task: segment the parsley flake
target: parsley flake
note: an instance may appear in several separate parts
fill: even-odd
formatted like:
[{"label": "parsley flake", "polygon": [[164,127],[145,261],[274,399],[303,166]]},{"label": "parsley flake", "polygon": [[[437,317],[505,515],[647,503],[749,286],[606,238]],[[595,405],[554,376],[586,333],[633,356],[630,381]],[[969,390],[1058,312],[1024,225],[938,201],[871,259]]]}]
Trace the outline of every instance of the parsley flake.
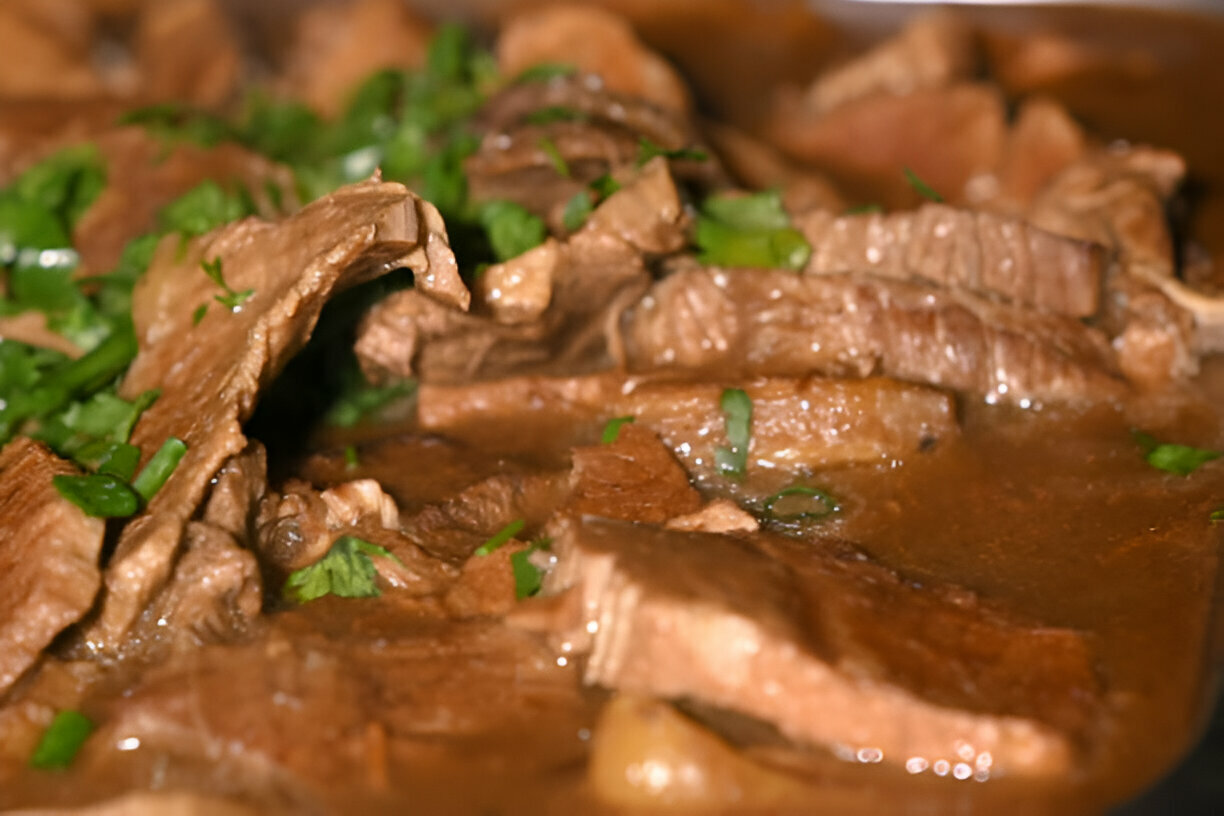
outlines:
[{"label": "parsley flake", "polygon": [[701,262],[705,264],[736,267],[777,268],[801,270],[806,264],[813,250],[801,233],[792,226],[788,215],[782,206],[780,194],[775,190],[749,195],[708,197],[703,204],[696,225],[695,238]]},{"label": "parsley flake", "polygon": [[214,299],[233,312],[239,312],[244,304],[254,293],[254,289],[247,289],[240,292],[233,290],[224,279],[222,269],[222,260],[219,255],[211,261],[201,260],[200,266],[207,276],[223,290],[223,294],[215,295]]},{"label": "parsley flake", "polygon": [[936,203],[943,203],[945,199],[909,167],[904,167],[903,172],[905,179],[916,192],[924,198]]},{"label": "parsley flake", "polygon": [[524,549],[514,553],[509,557],[515,583],[516,600],[520,600],[536,595],[541,588],[545,570],[532,560],[533,555],[542,550],[547,551],[551,544],[551,539],[543,538],[532,542]]},{"label": "parsley flake", "polygon": [[1208,449],[1202,449],[1180,444],[1162,443],[1151,435],[1135,429],[1132,433],[1133,438],[1143,451],[1147,463],[1157,469],[1187,477],[1205,463],[1220,458],[1224,453]]},{"label": "parsley flake", "polygon": [[607,421],[603,429],[601,436],[601,443],[606,444],[610,444],[616,441],[619,435],[620,430],[623,425],[635,422],[635,417],[628,415],[613,418]]},{"label": "parsley flake", "polygon": [[70,766],[85,741],[95,728],[92,721],[80,712],[68,709],[59,711],[43,734],[30,759],[30,766],[40,769],[62,769]]},{"label": "parsley flake", "polygon": [[504,200],[495,200],[484,205],[480,212],[480,221],[488,236],[490,245],[497,260],[503,262],[518,256],[542,243],[547,235],[547,230],[544,221],[517,203]]},{"label": "parsley flake", "polygon": [[386,549],[351,535],[346,535],[336,540],[326,555],[314,564],[291,573],[286,581],[283,592],[286,597],[299,603],[305,603],[330,594],[346,598],[378,597],[381,593],[376,582],[377,569],[370,556],[389,558],[399,563],[399,559]]}]

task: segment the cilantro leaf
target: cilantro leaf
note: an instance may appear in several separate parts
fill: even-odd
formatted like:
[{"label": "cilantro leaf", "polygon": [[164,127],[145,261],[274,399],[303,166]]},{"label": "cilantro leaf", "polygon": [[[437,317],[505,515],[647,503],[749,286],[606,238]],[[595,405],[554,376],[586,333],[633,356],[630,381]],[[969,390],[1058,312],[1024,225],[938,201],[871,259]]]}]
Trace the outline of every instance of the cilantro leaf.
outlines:
[{"label": "cilantro leaf", "polygon": [[636,164],[640,167],[659,155],[669,160],[694,161],[705,161],[709,158],[706,152],[697,148],[666,149],[643,136],[639,141],[637,160]]},{"label": "cilantro leaf", "polygon": [[[207,276],[223,290],[223,294],[215,295],[214,299],[233,312],[239,312],[242,306],[254,293],[254,289],[247,289],[240,292],[233,290],[224,279],[222,268],[222,260],[219,255],[210,261],[200,260],[200,266]],[[203,315],[198,308],[193,314],[193,321],[197,324]],[[199,313],[199,320],[195,317]]]},{"label": "cilantro leaf", "polygon": [[562,217],[563,226],[570,232],[575,232],[583,226],[593,211],[593,206],[590,193],[586,190],[581,190],[568,200],[563,210]]},{"label": "cilantro leaf", "polygon": [[214,180],[205,180],[162,208],[158,217],[163,232],[178,232],[187,237],[202,235],[217,227],[246,216],[254,214],[255,209],[249,195],[245,195],[240,192],[230,193]]},{"label": "cilantro leaf", "polygon": [[723,391],[720,400],[720,405],[725,417],[725,432],[731,447],[718,447],[715,451],[715,461],[719,470],[723,475],[733,479],[742,479],[746,473],[752,414],[752,401],[742,389],[728,388]]},{"label": "cilantro leaf", "polygon": [[903,173],[906,180],[916,192],[924,198],[936,203],[943,203],[945,199],[926,182],[921,178],[909,167],[903,167]]},{"label": "cilantro leaf", "polygon": [[626,416],[616,417],[608,420],[603,429],[601,436],[601,443],[606,444],[610,444],[616,441],[619,435],[620,430],[623,425],[635,422],[635,417],[630,415]]},{"label": "cilantro leaf", "polygon": [[494,200],[485,204],[480,210],[480,221],[488,236],[491,248],[498,261],[505,261],[518,256],[542,243],[547,235],[547,230],[543,220],[531,213],[519,204],[504,200]]},{"label": "cilantro leaf", "polygon": [[511,566],[515,583],[515,592],[517,600],[536,595],[541,588],[545,570],[537,565],[532,559],[533,555],[542,550],[547,550],[552,542],[545,538],[530,543],[525,549],[513,553],[510,557]]},{"label": "cilantro leaf", "polygon": [[67,709],[59,711],[43,734],[30,759],[30,766],[39,769],[60,769],[69,767],[87,738],[95,728],[92,721],[78,711]]},{"label": "cilantro leaf", "polygon": [[739,267],[779,268],[801,270],[811,255],[811,247],[801,233],[790,225],[790,218],[782,207],[780,195],[774,190],[745,196],[711,196],[704,201],[696,225],[695,238],[701,262],[706,264]]},{"label": "cilantro leaf", "polygon": [[370,556],[390,558],[398,562],[398,558],[384,548],[351,535],[346,535],[336,540],[323,558],[309,566],[295,571],[289,575],[284,587],[284,596],[302,604],[329,594],[347,598],[378,597],[381,593],[376,582],[377,570]]},{"label": "cilantro leaf", "polygon": [[1159,442],[1156,438],[1144,432],[1136,430],[1132,432],[1132,436],[1142,449],[1147,463],[1157,469],[1187,477],[1205,463],[1220,458],[1224,453],[1214,450],[1197,448],[1185,445]]}]

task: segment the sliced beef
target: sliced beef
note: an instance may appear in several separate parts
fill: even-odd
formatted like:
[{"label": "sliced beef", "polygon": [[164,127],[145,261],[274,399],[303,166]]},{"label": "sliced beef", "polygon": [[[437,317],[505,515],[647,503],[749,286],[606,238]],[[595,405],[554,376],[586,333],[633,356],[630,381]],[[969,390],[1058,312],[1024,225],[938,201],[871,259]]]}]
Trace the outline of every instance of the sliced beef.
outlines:
[{"label": "sliced beef", "polygon": [[506,76],[516,76],[533,66],[544,64],[558,64],[571,66],[585,73],[598,75],[611,91],[646,100],[662,108],[685,112],[692,107],[687,85],[672,66],[641,42],[627,20],[605,9],[587,6],[553,6],[521,12],[507,21],[500,33],[496,48],[499,67]]},{"label": "sliced beef", "polygon": [[772,723],[791,739],[852,754],[869,751],[874,760],[902,767],[913,758],[967,764],[971,771],[1054,778],[1074,768],[1077,742],[1093,722],[1101,691],[1091,668],[1091,653],[1083,637],[1069,630],[1048,629],[1011,619],[965,592],[911,585],[846,548],[818,541],[766,543],[769,555],[735,536],[667,531],[647,525],[587,518],[553,528],[557,566],[546,580],[546,592],[570,591],[572,616],[554,638],[586,656],[584,681],[626,692],[687,699],[740,712]]},{"label": "sliced beef", "polygon": [[[245,644],[209,646],[144,672],[129,693],[109,699],[91,743],[107,749],[79,756],[80,767],[95,774],[123,774],[134,786],[158,786],[157,767],[169,767],[174,788],[241,797],[265,812],[306,813],[380,809],[388,791],[413,790],[415,806],[431,812],[488,810],[513,795],[531,795],[550,782],[555,796],[558,768],[580,766],[586,748],[575,732],[592,724],[595,708],[579,687],[573,666],[560,666],[550,648],[532,636],[489,619],[451,622],[396,608],[389,593],[378,599],[323,598],[277,616],[265,633]],[[140,745],[133,752],[114,751],[121,739]],[[483,780],[479,787],[461,783],[474,772]]]},{"label": "sliced beef", "polygon": [[1098,243],[1117,252],[1124,266],[1150,266],[1167,276],[1173,275],[1174,249],[1165,208],[1185,177],[1185,161],[1174,152],[1144,147],[1123,147],[1093,152],[1062,170],[1036,196],[1027,214],[1028,219],[1037,226],[1052,232]]},{"label": "sliced beef", "polygon": [[984,184],[978,182],[971,190],[971,202],[1013,215],[1024,214],[1034,198],[1057,174],[1085,156],[1089,148],[1089,139],[1081,126],[1060,103],[1044,97],[1035,97],[1022,103],[1009,130],[1000,164],[994,174],[983,178],[989,180]]},{"label": "sliced beef", "polygon": [[[225,226],[180,250],[177,235],[167,238],[133,296],[139,352],[120,387],[124,396],[160,388],[160,399],[139,419],[130,438],[149,458],[171,434],[181,437],[188,447],[186,455],[146,510],[126,526],[106,572],[106,596],[100,617],[87,637],[98,649],[115,650],[145,605],[170,576],[186,523],[200,503],[213,477],[228,459],[248,445],[240,426],[252,413],[258,393],[307,340],[325,300],[335,289],[361,282],[398,266],[412,267],[423,290],[448,291],[445,280],[456,268],[436,211],[401,185],[373,181],[347,187],[319,200],[283,222],[274,224],[251,219]],[[200,268],[203,262],[218,264],[227,286],[238,293],[250,289],[250,298],[232,311],[213,301],[220,287]],[[195,313],[201,305],[208,307],[202,319]]]},{"label": "sliced beef", "polygon": [[679,271],[659,282],[622,320],[627,365],[633,371],[667,368],[719,372],[719,376],[863,376],[878,374],[950,388],[1023,405],[1046,401],[1105,400],[1126,393],[1105,336],[1073,319],[992,302],[970,294],[857,274],[797,276],[789,272],[695,268]]},{"label": "sliced beef", "polygon": [[[290,98],[300,99],[324,116],[333,117],[341,113],[357,85],[376,70],[387,68],[416,69],[424,64],[433,27],[406,4],[395,0],[358,0],[339,4],[311,4],[300,10],[293,22],[282,74],[283,89]],[[279,29],[275,34],[283,40],[285,31]]]},{"label": "sliced beef", "polygon": [[135,53],[142,84],[141,92],[145,98],[160,101],[187,102],[208,107],[226,103],[237,91],[242,75],[242,48],[232,21],[218,0],[161,0],[141,6],[135,38]]},{"label": "sliced beef", "polygon": [[907,206],[920,199],[905,179],[902,171],[907,167],[950,202],[957,203],[968,198],[967,185],[981,174],[993,171],[1002,157],[1006,133],[1005,101],[996,87],[979,84],[959,83],[940,88],[920,90],[902,96],[878,95],[847,103],[827,113],[810,113],[797,99],[780,98],[765,125],[768,137],[785,151],[832,174],[837,179],[868,186],[885,206]]},{"label": "sliced beef", "polygon": [[359,327],[355,350],[368,378],[375,381],[415,375],[427,382],[453,383],[522,373],[577,372],[605,369],[612,363],[617,337],[615,325],[621,313],[647,289],[650,278],[639,251],[614,234],[584,229],[560,246],[548,307],[536,321],[507,326],[492,318],[460,312],[410,289],[390,295],[370,310]]},{"label": "sliced beef", "polygon": [[[691,149],[700,143],[694,127],[682,114],[655,105],[644,99],[609,91],[598,77],[590,74],[558,77],[545,82],[522,82],[511,85],[488,101],[473,125],[483,135],[480,147],[463,165],[473,201],[512,200],[546,219],[555,235],[567,233],[562,217],[566,204],[592,182],[604,175],[631,176],[643,155],[643,141],[667,150]],[[669,162],[677,176],[708,186],[726,182],[717,161],[708,154],[704,160],[678,158]]]},{"label": "sliced beef", "polygon": [[105,274],[116,266],[126,242],[157,228],[157,211],[208,178],[229,191],[246,190],[264,218],[274,218],[298,208],[292,171],[230,142],[207,148],[185,142],[170,146],[141,127],[126,127],[101,134],[95,141],[106,167],[107,185],[74,227],[73,244],[81,256],[81,275]]},{"label": "sliced beef", "polygon": [[105,527],[102,520],[90,517],[58,493],[52,482],[54,476],[77,474],[76,469],[27,437],[18,437],[0,449],[0,697],[34,663],[56,635],[83,616],[93,604],[101,583],[98,563]]},{"label": "sliced beef", "polygon": [[836,216],[826,211],[813,211],[795,219],[814,251],[804,270],[805,274],[831,274],[858,271],[900,280],[923,280],[1079,318],[1094,316],[1098,311],[1103,283],[1104,253],[1099,246],[1036,229],[1024,221],[937,204],[927,204],[915,211]]},{"label": "sliced beef", "polygon": [[902,460],[958,433],[956,408],[950,393],[882,378],[859,380],[773,378],[746,382],[730,379],[703,382],[625,377],[617,373],[584,377],[556,378],[524,377],[456,386],[421,385],[418,402],[418,420],[425,429],[480,438],[480,428],[517,428],[530,440],[537,425],[564,436],[566,424],[593,426],[618,416],[632,416],[635,424],[657,432],[696,480],[715,478],[714,449],[726,443],[720,398],[725,387],[743,387],[754,407],[748,468],[766,467],[790,473],[851,463]]},{"label": "sliced beef", "polygon": [[572,493],[566,504],[566,511],[577,514],[660,524],[676,516],[697,512],[701,506],[701,497],[690,484],[686,473],[669,448],[648,427],[629,424],[620,428],[616,439],[609,443],[578,448],[573,453]]},{"label": "sliced beef", "polygon": [[426,552],[448,564],[461,565],[483,542],[516,520],[524,521],[524,536],[539,529],[564,501],[570,490],[568,473],[557,471],[534,472],[508,468],[503,472],[466,487],[445,501],[426,507],[413,516],[402,520],[405,534]]},{"label": "sliced beef", "polygon": [[978,57],[973,31],[964,19],[947,10],[918,16],[896,35],[844,65],[821,74],[804,93],[804,105],[811,113],[824,113],[853,101],[878,94],[904,95],[918,90],[943,87],[954,82],[971,78],[976,68]]}]

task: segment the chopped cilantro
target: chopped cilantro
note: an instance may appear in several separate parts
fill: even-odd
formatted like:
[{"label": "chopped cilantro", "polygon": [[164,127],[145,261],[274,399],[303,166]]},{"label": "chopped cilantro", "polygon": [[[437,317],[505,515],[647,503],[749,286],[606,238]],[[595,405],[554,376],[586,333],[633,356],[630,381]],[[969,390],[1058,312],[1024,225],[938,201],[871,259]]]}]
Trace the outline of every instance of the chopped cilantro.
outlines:
[{"label": "chopped cilantro", "polygon": [[546,82],[558,78],[572,76],[578,72],[575,66],[563,63],[550,63],[546,62],[531,66],[522,71],[515,79],[515,83]]},{"label": "chopped cilantro", "polygon": [[69,767],[72,763],[81,747],[94,729],[92,721],[78,711],[68,709],[59,711],[43,734],[30,759],[30,766],[39,769],[60,769]]},{"label": "chopped cilantro", "polygon": [[610,444],[616,441],[619,435],[620,430],[623,425],[635,422],[635,417],[630,415],[612,418],[606,422],[601,435],[601,443],[606,444]]},{"label": "chopped cilantro", "polygon": [[567,162],[560,150],[554,141],[547,137],[542,137],[538,143],[539,148],[543,151],[556,173],[561,177],[568,178],[572,175]]},{"label": "chopped cilantro", "polygon": [[351,427],[395,401],[411,395],[415,392],[417,384],[415,379],[398,380],[382,386],[370,385],[361,375],[355,366],[344,379],[335,400],[328,409],[324,418],[326,423],[339,427]]},{"label": "chopped cilantro", "polygon": [[1180,444],[1162,443],[1149,434],[1137,430],[1132,432],[1133,437],[1143,451],[1147,463],[1157,469],[1187,477],[1205,463],[1220,458],[1224,453],[1214,450],[1197,448]]},{"label": "chopped cilantro", "polygon": [[166,440],[141,471],[131,482],[132,487],[146,503],[150,501],[174,471],[187,449],[186,443],[171,435]]},{"label": "chopped cilantro", "polygon": [[56,214],[65,226],[70,229],[101,192],[106,182],[105,168],[96,146],[86,143],[69,147],[52,154],[23,172],[14,183],[13,190],[20,199],[37,204],[49,212]]},{"label": "chopped cilantro", "polygon": [[485,203],[480,212],[480,221],[486,232],[495,257],[499,261],[505,261],[518,256],[542,243],[548,234],[544,221],[520,205],[506,200],[496,200]]},{"label": "chopped cilantro", "polygon": [[119,118],[118,124],[141,126],[154,136],[168,143],[188,142],[207,148],[234,137],[234,129],[223,118],[201,109],[177,102],[166,102],[150,105],[127,112]]},{"label": "chopped cilantro", "polygon": [[488,539],[479,547],[473,553],[478,556],[486,556],[498,549],[516,536],[525,526],[525,521],[521,519],[515,519],[507,524]]},{"label": "chopped cilantro", "polygon": [[811,254],[811,248],[802,234],[791,226],[789,217],[782,206],[780,195],[774,190],[743,196],[712,196],[706,199],[697,220],[695,237],[701,263],[725,266],[800,269],[806,264]]},{"label": "chopped cilantro", "polygon": [[580,190],[566,204],[563,210],[562,217],[563,226],[570,232],[576,231],[582,227],[593,211],[593,206],[590,193],[586,190]]},{"label": "chopped cilantro", "polygon": [[301,604],[330,594],[347,598],[376,597],[381,594],[376,582],[377,570],[370,556],[389,558],[399,563],[399,559],[386,549],[351,535],[346,535],[336,540],[323,558],[309,566],[295,571],[289,575],[284,587],[284,596]]},{"label": "chopped cilantro", "polygon": [[198,325],[207,313],[208,305],[206,302],[196,307],[192,313],[192,325]]},{"label": "chopped cilantro", "polygon": [[188,237],[202,235],[217,227],[246,216],[254,214],[255,210],[249,195],[244,190],[232,193],[228,192],[216,181],[206,180],[163,207],[158,216],[162,230],[166,232],[178,232]]},{"label": "chopped cilantro", "polygon": [[752,413],[752,403],[745,391],[735,388],[728,388],[723,391],[720,400],[720,407],[724,413],[725,431],[730,446],[715,448],[715,461],[719,470],[723,475],[733,479],[742,479],[746,473],[750,440]]},{"label": "chopped cilantro", "polygon": [[550,124],[556,122],[585,122],[590,120],[590,115],[584,111],[572,107],[556,105],[557,106],[547,106],[533,110],[526,115],[523,120],[526,124],[541,125]]},{"label": "chopped cilantro", "polygon": [[703,150],[695,148],[667,149],[644,137],[639,139],[637,161],[638,166],[643,165],[659,155],[669,160],[686,161],[708,161],[708,154]]},{"label": "chopped cilantro", "polygon": [[110,473],[93,473],[80,475],[57,475],[52,478],[53,485],[63,497],[77,506],[90,516],[104,518],[125,518],[136,513],[140,506],[140,498],[127,481]]},{"label": "chopped cilantro", "polygon": [[533,563],[532,556],[537,552],[548,549],[551,543],[550,539],[543,538],[532,542],[525,549],[515,552],[510,556],[510,560],[515,584],[516,599],[520,600],[537,594],[541,588],[545,570]]},{"label": "chopped cilantro", "polygon": [[776,492],[765,500],[764,509],[767,516],[778,521],[815,520],[822,519],[838,511],[840,507],[836,499],[824,490],[803,485],[792,485]]},{"label": "chopped cilantro", "polygon": [[906,167],[902,169],[906,180],[916,192],[924,198],[936,203],[943,203],[945,199],[926,182],[921,178],[909,167]]},{"label": "chopped cilantro", "polygon": [[343,455],[346,469],[351,470],[356,468],[360,465],[359,454],[355,445],[348,445],[344,447]]},{"label": "chopped cilantro", "polygon": [[1209,516],[1210,521],[1214,524],[1219,522],[1224,521],[1224,507],[1220,507],[1212,511]]},{"label": "chopped cilantro", "polygon": [[589,187],[596,195],[600,201],[610,196],[621,188],[621,184],[614,179],[610,174],[604,174],[592,181]]},{"label": "chopped cilantro", "polygon": [[223,290],[223,294],[215,295],[214,299],[232,312],[237,312],[241,310],[242,306],[254,293],[254,289],[247,289],[240,292],[234,290],[224,280],[222,268],[222,260],[219,256],[210,261],[201,260],[200,266],[207,276]]}]

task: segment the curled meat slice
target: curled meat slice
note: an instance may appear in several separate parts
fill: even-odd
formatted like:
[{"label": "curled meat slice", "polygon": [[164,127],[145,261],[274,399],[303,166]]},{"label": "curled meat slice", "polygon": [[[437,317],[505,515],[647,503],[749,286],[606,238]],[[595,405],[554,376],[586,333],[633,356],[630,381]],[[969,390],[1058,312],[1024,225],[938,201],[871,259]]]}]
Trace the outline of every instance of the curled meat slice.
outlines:
[{"label": "curled meat slice", "polygon": [[[414,269],[420,289],[454,299],[450,292],[463,290],[437,211],[398,184],[370,181],[340,189],[278,224],[250,219],[228,225],[181,249],[175,236],[165,241],[134,295],[139,352],[120,388],[127,396],[157,387],[162,396],[138,421],[131,438],[148,458],[171,434],[182,437],[188,452],[143,514],[127,524],[105,574],[106,596],[99,619],[86,635],[92,648],[108,651],[119,648],[137,615],[171,574],[186,523],[201,502],[212,478],[226,461],[248,445],[240,425],[252,414],[258,393],[308,339],[326,299],[335,291],[402,266]],[[210,263],[233,292],[251,291],[246,301],[229,309],[214,301],[220,287],[200,266]]]},{"label": "curled meat slice", "polygon": [[17,437],[0,451],[0,697],[37,659],[42,651],[61,630],[80,619],[93,604],[101,582],[98,564],[105,529],[102,520],[89,517],[52,487],[53,476],[78,472],[72,466],[27,437]]},{"label": "curled meat slice", "polygon": [[[1085,637],[1071,630],[1044,628],[1006,616],[967,593],[940,586],[915,587],[858,553],[827,542],[763,540],[764,551],[738,536],[683,532],[618,521],[588,518],[553,525],[556,566],[545,580],[545,592],[570,592],[553,639],[560,648],[586,655],[584,681],[625,692],[691,700],[740,712],[770,722],[796,742],[823,745],[850,756],[869,750],[880,761],[901,766],[908,760],[967,762],[980,771],[1031,777],[1057,777],[1073,768],[1079,741],[1100,709],[1100,690]],[[898,627],[898,617],[918,625]]]}]

